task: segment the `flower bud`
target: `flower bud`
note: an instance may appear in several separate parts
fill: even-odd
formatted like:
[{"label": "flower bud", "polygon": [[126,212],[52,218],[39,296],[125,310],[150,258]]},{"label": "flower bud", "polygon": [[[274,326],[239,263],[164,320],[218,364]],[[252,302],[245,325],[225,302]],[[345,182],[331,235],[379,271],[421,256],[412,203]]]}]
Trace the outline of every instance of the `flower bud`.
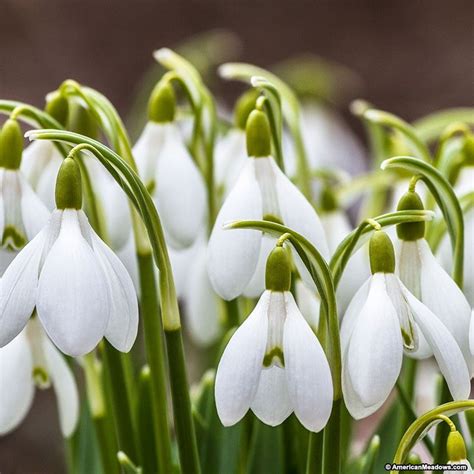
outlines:
[{"label": "flower bud", "polygon": [[7,169],[16,170],[20,167],[23,148],[23,138],[20,126],[17,120],[13,119],[8,119],[4,124],[0,134],[0,166]]},{"label": "flower bud", "polygon": [[68,157],[62,163],[57,176],[55,193],[56,205],[57,209],[81,209],[82,205],[82,189],[80,168],[74,159]]},{"label": "flower bud", "polygon": [[[423,238],[425,233],[425,222],[422,221],[418,222],[414,222],[398,224],[396,227],[399,239],[406,241],[414,241]],[[397,207],[397,211],[410,210],[424,210],[424,205],[419,195],[413,191],[409,191],[401,197]]]},{"label": "flower bud", "polygon": [[282,292],[289,291],[291,283],[291,263],[286,249],[281,246],[277,245],[271,252],[267,260],[266,266],[265,283],[267,290]]},{"label": "flower bud", "polygon": [[63,95],[56,91],[55,93],[49,94],[47,98],[47,102],[45,107],[45,111],[50,115],[58,122],[62,125],[65,126],[67,122],[69,111],[69,104],[67,99]]},{"label": "flower bud", "polygon": [[249,89],[240,96],[235,105],[234,112],[234,122],[236,127],[242,130],[246,130],[246,124],[250,113],[254,110],[259,93],[256,89]]},{"label": "flower bud", "polygon": [[372,236],[369,243],[369,249],[370,265],[372,274],[379,273],[394,273],[395,269],[395,257],[393,245],[388,235],[384,231],[376,230]]},{"label": "flower bud", "polygon": [[97,122],[88,109],[77,102],[73,102],[69,110],[68,124],[68,128],[72,131],[94,139],[98,137],[99,133],[99,128]]},{"label": "flower bud", "polygon": [[176,106],[176,98],[173,87],[167,80],[166,82],[159,82],[151,94],[148,105],[148,117],[150,121],[157,123],[173,122],[175,118]]},{"label": "flower bud", "polygon": [[447,443],[447,450],[448,460],[452,462],[456,462],[467,459],[466,449],[464,440],[461,434],[457,431],[451,431],[448,436]]},{"label": "flower bud", "polygon": [[246,126],[247,154],[251,157],[268,157],[271,153],[271,138],[270,125],[267,117],[265,113],[259,110],[255,109],[250,114],[247,121]]}]

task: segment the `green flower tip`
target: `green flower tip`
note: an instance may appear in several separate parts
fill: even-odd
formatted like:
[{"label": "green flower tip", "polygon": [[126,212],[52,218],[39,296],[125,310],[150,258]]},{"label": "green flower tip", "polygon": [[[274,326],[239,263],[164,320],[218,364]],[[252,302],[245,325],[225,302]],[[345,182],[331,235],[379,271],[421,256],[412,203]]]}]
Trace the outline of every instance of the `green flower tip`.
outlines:
[{"label": "green flower tip", "polygon": [[271,138],[270,125],[267,117],[264,112],[254,109],[248,117],[246,125],[246,130],[247,152],[250,157],[268,157],[271,153]]},{"label": "green flower tip", "polygon": [[4,124],[0,134],[0,166],[7,169],[16,170],[20,167],[23,148],[23,138],[20,126],[17,120],[13,119],[8,119]]},{"label": "green flower tip", "polygon": [[234,109],[234,122],[236,127],[240,129],[245,131],[248,117],[255,107],[257,99],[259,95],[258,91],[253,88],[244,92],[239,98],[236,102]]},{"label": "green flower tip", "polygon": [[461,434],[457,431],[451,431],[448,436],[447,444],[447,448],[448,460],[453,462],[457,462],[463,460],[467,458],[466,448],[464,440]]},{"label": "green flower tip", "polygon": [[165,82],[161,82],[157,84],[150,97],[148,105],[148,117],[150,121],[158,123],[174,122],[176,110],[176,98],[174,90],[171,84],[167,81]]},{"label": "green flower tip", "polygon": [[265,282],[267,290],[282,292],[289,291],[291,283],[291,263],[286,249],[281,246],[276,246],[272,251],[269,256],[266,263],[266,267]]},{"label": "green flower tip", "polygon": [[463,146],[464,161],[466,166],[474,166],[474,134],[468,134],[465,138],[465,140]]},{"label": "green flower tip", "polygon": [[47,102],[45,107],[45,111],[50,115],[58,122],[62,125],[65,126],[67,122],[69,114],[69,104],[67,99],[61,94],[57,91],[53,93],[49,94],[47,98]]},{"label": "green flower tip", "polygon": [[69,108],[68,125],[68,129],[72,131],[94,139],[98,138],[99,132],[99,127],[97,122],[88,109],[77,102],[73,102]]},{"label": "green flower tip", "polygon": [[57,176],[55,193],[56,205],[57,209],[81,209],[82,205],[82,189],[80,168],[74,159],[68,157],[63,162],[60,168]]},{"label": "green flower tip", "polygon": [[371,270],[372,274],[379,273],[394,273],[395,269],[395,255],[393,245],[388,235],[384,231],[376,230],[372,236],[369,243],[369,254]]},{"label": "green flower tip", "polygon": [[[423,238],[425,234],[425,224],[424,220],[419,222],[403,223],[396,226],[398,238],[405,241],[414,241]],[[412,210],[424,210],[424,205],[419,195],[413,191],[409,191],[401,197],[397,207],[397,211]]]},{"label": "green flower tip", "polygon": [[320,199],[320,204],[322,212],[330,212],[334,211],[338,209],[338,201],[336,196],[333,190],[328,186],[324,186],[321,192]]}]

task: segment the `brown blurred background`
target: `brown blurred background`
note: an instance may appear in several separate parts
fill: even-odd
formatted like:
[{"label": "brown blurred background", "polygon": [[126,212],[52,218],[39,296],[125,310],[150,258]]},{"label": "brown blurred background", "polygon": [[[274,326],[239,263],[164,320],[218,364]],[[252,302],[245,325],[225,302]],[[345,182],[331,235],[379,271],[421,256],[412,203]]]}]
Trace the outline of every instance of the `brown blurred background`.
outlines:
[{"label": "brown blurred background", "polygon": [[[456,0],[334,1],[220,0],[127,1],[83,0],[0,0],[0,97],[25,101],[41,106],[46,92],[53,90],[66,78],[72,78],[103,91],[124,115],[128,112],[138,82],[153,63],[151,52],[161,46],[173,47],[189,36],[214,28],[226,28],[238,34],[242,42],[241,52],[233,58],[268,66],[298,53],[311,52],[346,65],[357,73],[362,81],[356,93],[377,105],[411,120],[439,108],[474,105],[474,27],[474,1]],[[21,428],[11,435],[0,439],[0,470],[1,474],[20,473],[64,473],[54,396],[42,392],[36,399],[34,408]]]}]

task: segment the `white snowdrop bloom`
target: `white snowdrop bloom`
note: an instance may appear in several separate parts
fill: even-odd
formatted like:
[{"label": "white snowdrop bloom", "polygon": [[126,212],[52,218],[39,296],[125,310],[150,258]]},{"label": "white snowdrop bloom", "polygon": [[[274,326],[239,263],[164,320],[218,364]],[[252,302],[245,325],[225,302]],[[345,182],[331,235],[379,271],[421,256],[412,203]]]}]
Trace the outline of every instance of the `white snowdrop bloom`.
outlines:
[{"label": "white snowdrop bloom", "polygon": [[0,136],[0,263],[1,275],[21,248],[37,234],[45,225],[49,217],[49,211],[32,189],[19,169],[22,157],[23,139],[19,125],[16,120],[10,119],[5,122]]},{"label": "white snowdrop bloom", "polygon": [[136,337],[138,324],[138,308],[137,297],[130,277],[120,260],[92,229],[81,207],[82,200],[79,168],[72,158],[67,158],[61,167],[57,181],[56,200],[58,208],[53,212],[47,225],[20,252],[5,272],[0,283],[0,348],[11,341],[24,327],[35,309],[41,322],[49,337],[63,353],[73,356],[78,356],[90,352],[104,336],[119,350],[126,352],[130,350]]},{"label": "white snowdrop bloom", "polygon": [[[339,316],[342,317],[348,305],[358,288],[366,281],[370,274],[367,255],[367,248],[364,246],[354,252],[349,261],[338,285],[336,294],[338,306]],[[320,213],[320,217],[326,236],[329,248],[330,256],[334,254],[338,246],[353,229],[345,212],[335,206],[329,206],[326,211]],[[327,201],[322,195],[322,202]],[[324,190],[322,194],[328,194]]]},{"label": "white snowdrop bloom", "polygon": [[295,297],[298,307],[313,331],[317,332],[319,321],[321,300],[318,294],[314,290],[309,288],[300,278],[295,283]]},{"label": "white snowdrop bloom", "polygon": [[[224,224],[237,220],[267,220],[280,222],[300,233],[316,246],[324,258],[328,258],[328,250],[323,228],[315,210],[302,194],[281,171],[270,154],[270,133],[268,120],[263,112],[254,109],[247,122],[247,145],[249,156],[234,187],[227,197],[217,217],[210,239],[208,249],[208,269],[210,280],[216,292],[224,299],[231,300],[242,294],[251,297],[256,297],[263,292],[266,259],[274,244],[275,240],[256,231],[242,229],[229,231],[224,229]],[[308,273],[295,254],[295,263],[303,278],[310,280]]]},{"label": "white snowdrop bloom", "polygon": [[[474,307],[474,209],[469,209],[464,216],[464,273],[463,290],[465,295],[468,300],[471,307]],[[452,249],[449,236],[446,233],[439,247],[437,254],[439,258],[440,262],[447,272],[451,272],[453,266]]]},{"label": "white snowdrop bloom", "polygon": [[[471,375],[474,369],[474,359],[469,348],[469,329],[471,318],[471,307],[462,291],[441,266],[433,254],[424,236],[425,232],[425,222],[401,224],[397,226],[397,233],[399,238],[397,256],[397,268],[400,279],[412,294],[434,313],[448,329],[454,337],[462,351]],[[397,210],[423,210],[423,204],[417,192],[408,191],[400,200]]]},{"label": "white snowdrop bloom", "polygon": [[63,357],[47,337],[36,318],[33,318],[27,325],[25,329],[8,344],[0,350],[0,435],[4,435],[15,429],[24,419],[28,413],[34,398],[35,387],[42,389],[53,388],[57,397],[60,425],[64,437],[70,437],[76,428],[79,416],[79,396],[75,380],[71,370]]},{"label": "white snowdrop bloom", "polygon": [[60,153],[53,142],[40,140],[32,143],[26,148],[23,154],[21,165],[21,170],[31,186],[49,210],[52,211],[55,207],[55,199],[54,194],[56,177],[63,159]]},{"label": "white snowdrop bloom", "polygon": [[456,400],[468,398],[470,391],[470,375],[462,353],[455,339],[440,319],[415,297],[410,292],[394,273],[395,267],[395,258],[392,243],[385,232],[376,231],[370,241],[370,255],[372,275],[354,296],[344,316],[341,329],[342,373],[342,385],[345,403],[352,416],[356,419],[364,418],[378,410],[388,397],[400,373],[403,353],[416,358],[423,358],[433,354],[446,381],[452,396]]},{"label": "white snowdrop bloom", "polygon": [[457,179],[454,187],[456,194],[460,197],[465,195],[474,191],[474,166],[464,166],[461,170]]},{"label": "white snowdrop bloom", "polygon": [[225,349],[217,369],[215,385],[215,395],[217,411],[221,421],[226,426],[233,425],[243,418],[250,408],[259,419],[268,425],[275,426],[282,423],[293,411],[304,427],[311,431],[318,432],[326,425],[332,409],[333,387],[329,365],[324,352],[317,338],[299,310],[289,290],[291,275],[291,268],[286,250],[278,246],[270,255],[267,266],[266,290],[262,295],[256,307],[234,334]]},{"label": "white snowdrop bloom", "polygon": [[472,310],[471,313],[471,317],[469,333],[469,345],[471,353],[472,354],[474,355],[474,310]]},{"label": "white snowdrop bloom", "polygon": [[[309,163],[311,169],[330,168],[343,169],[352,175],[362,173],[367,167],[366,154],[361,144],[356,136],[342,119],[336,111],[315,102],[309,102],[303,106],[301,117],[302,132]],[[294,176],[296,171],[296,161],[293,147],[288,139],[284,141],[285,151],[284,155],[286,170],[289,176]]]},{"label": "white snowdrop bloom", "polygon": [[185,145],[177,125],[174,121],[175,109],[175,97],[170,85],[160,85],[150,100],[150,120],[145,127],[133,150],[139,173],[153,197],[161,218],[168,244],[176,248],[182,248],[189,247],[196,239],[206,222],[207,210],[207,193],[203,177]]},{"label": "white snowdrop bloom", "polygon": [[[472,467],[470,463],[467,459],[467,455],[465,443],[463,438],[460,432],[456,430],[454,424],[451,428],[451,431],[448,436],[447,445],[448,464],[453,465],[462,466],[460,465],[466,466],[465,470],[459,470],[455,472],[465,472],[469,474],[473,473]],[[453,472],[452,470],[444,471],[445,474]]]}]

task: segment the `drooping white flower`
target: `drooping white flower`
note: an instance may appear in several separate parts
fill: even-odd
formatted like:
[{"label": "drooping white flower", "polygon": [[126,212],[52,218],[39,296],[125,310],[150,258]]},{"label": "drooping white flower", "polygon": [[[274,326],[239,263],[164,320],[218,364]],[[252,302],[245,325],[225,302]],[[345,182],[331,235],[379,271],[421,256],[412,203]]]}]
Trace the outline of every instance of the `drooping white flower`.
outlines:
[{"label": "drooping white flower", "polygon": [[[399,239],[397,255],[397,268],[400,279],[412,294],[434,313],[448,329],[454,337],[462,351],[471,375],[474,369],[474,359],[469,348],[469,329],[471,317],[471,307],[462,291],[441,266],[433,254],[428,243],[424,238],[425,226],[424,222],[399,224],[396,228]],[[409,191],[400,199],[398,210],[411,209],[423,210],[423,205],[417,193]]]},{"label": "drooping white flower", "polygon": [[71,370],[63,357],[47,337],[36,318],[33,318],[27,325],[25,329],[8,344],[0,350],[0,435],[6,434],[13,430],[24,420],[33,402],[35,387],[44,389],[52,387],[56,393],[61,431],[64,437],[71,436],[77,425],[79,414],[79,396],[75,380]]},{"label": "drooping white flower", "polygon": [[[463,438],[460,432],[456,430],[454,426],[452,426],[447,441],[447,447],[448,465],[466,466],[465,470],[460,471],[470,474],[474,473],[472,467],[470,463],[467,459],[467,455],[465,443]],[[452,470],[444,471],[445,474],[453,472]]]},{"label": "drooping white flower", "polygon": [[[206,189],[203,177],[185,145],[177,125],[174,121],[174,94],[169,84],[158,89],[156,98],[152,98],[151,104],[156,104],[160,111],[150,116],[150,120],[145,127],[133,150],[140,175],[151,192],[160,215],[167,238],[167,243],[176,248],[182,248],[189,247],[196,239],[206,222],[207,210],[207,204]],[[160,105],[166,99],[167,108]]]},{"label": "drooping white flower", "polygon": [[[333,390],[330,368],[324,352],[318,340],[299,310],[292,295],[288,290],[290,278],[290,265],[288,261],[286,275],[273,274],[273,282],[267,283],[268,289],[262,295],[256,307],[234,334],[226,347],[218,366],[215,384],[215,396],[218,415],[225,426],[230,426],[241,420],[250,408],[261,421],[272,426],[280,424],[293,412],[304,426],[310,431],[319,432],[326,424],[331,413]],[[285,249],[277,248],[270,254],[269,261],[275,258],[287,258]]]},{"label": "drooping white flower", "polygon": [[318,328],[320,313],[321,300],[318,294],[314,290],[309,288],[300,278],[295,283],[295,298],[299,309],[314,332],[316,332]]},{"label": "drooping white flower", "polygon": [[422,303],[416,299],[394,273],[395,261],[393,247],[386,233],[379,231],[371,238],[371,266],[373,274],[355,295],[346,312],[341,326],[342,376],[342,385],[345,402],[351,415],[357,419],[363,418],[373,413],[385,402],[394,386],[400,372],[404,351],[409,357],[420,358],[434,356],[454,399],[466,399],[470,392],[470,375],[462,353],[455,339],[440,319]]},{"label": "drooping white flower", "polygon": [[62,352],[72,356],[82,355],[91,351],[104,336],[118,349],[125,352],[129,351],[136,337],[138,324],[138,304],[133,284],[122,263],[92,229],[84,212],[80,210],[82,198],[80,192],[79,169],[72,158],[67,158],[63,163],[58,176],[57,186],[61,186],[62,192],[56,193],[58,209],[53,212],[47,225],[24,247],[6,270],[0,283],[0,348],[11,341],[23,328],[36,308],[39,319],[50,338]]},{"label": "drooping white flower", "polygon": [[[262,147],[260,142],[256,151],[248,146],[249,156],[234,187],[227,197],[218,215],[210,238],[208,250],[208,271],[211,282],[216,292],[224,299],[231,300],[244,293],[246,296],[255,297],[263,292],[265,264],[268,255],[274,244],[274,239],[252,230],[237,230],[227,231],[222,227],[228,222],[238,220],[262,220],[279,221],[300,233],[316,246],[324,257],[328,258],[328,249],[322,225],[314,209],[301,193],[281,171],[270,154],[270,135],[268,121],[262,112],[254,110],[247,121],[247,135],[253,127],[258,127],[258,133],[252,133],[252,137],[267,142]],[[294,261],[304,279],[307,275],[303,266],[297,257]]]}]

